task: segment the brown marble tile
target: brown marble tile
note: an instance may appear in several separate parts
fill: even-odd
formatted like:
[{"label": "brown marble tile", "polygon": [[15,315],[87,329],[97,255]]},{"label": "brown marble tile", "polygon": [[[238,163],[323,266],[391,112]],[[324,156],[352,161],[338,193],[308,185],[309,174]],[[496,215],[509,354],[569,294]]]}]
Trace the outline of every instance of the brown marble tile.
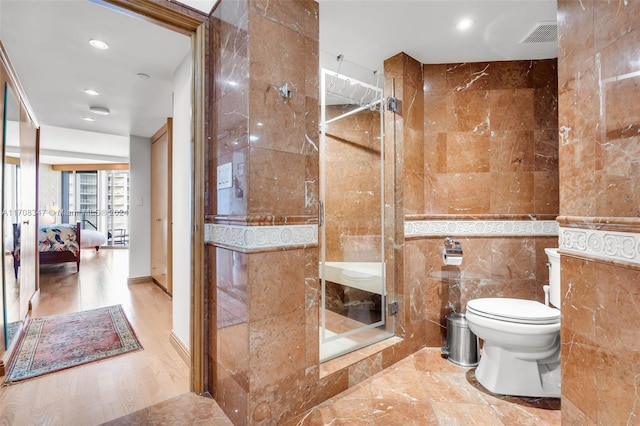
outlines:
[{"label": "brown marble tile", "polygon": [[367,358],[353,365],[348,368],[349,384],[349,388],[376,374],[382,370],[382,353],[380,352],[375,355]]},{"label": "brown marble tile", "polygon": [[[294,96],[305,92],[306,87],[305,80],[306,48],[305,37],[300,37],[299,33],[278,23],[254,13],[251,13],[249,21],[249,34],[260,34],[260,37],[249,37],[249,49],[251,53],[250,71],[251,79],[276,86],[274,88],[286,82]],[[269,40],[269,43],[264,43],[264,40]],[[291,9],[300,9],[296,7]]]},{"label": "brown marble tile", "polygon": [[[425,93],[434,92],[442,92],[447,90],[447,64],[423,64],[423,89]],[[429,103],[425,102],[425,106]]]},{"label": "brown marble tile", "polygon": [[492,172],[491,175],[491,212],[496,213],[509,214],[525,213],[534,212],[534,177],[532,173],[522,172]]},{"label": "brown marble tile", "polygon": [[286,215],[292,212],[303,211],[305,203],[305,189],[306,156],[302,155],[257,148],[251,148],[248,159],[249,164],[246,168],[248,186],[247,193],[249,213],[258,214]]},{"label": "brown marble tile", "polygon": [[553,130],[535,130],[533,135],[534,141],[534,170],[540,172],[558,172],[558,133],[557,128]]},{"label": "brown marble tile", "polygon": [[306,96],[297,93],[288,100],[282,97],[273,83],[250,79],[249,108],[251,115],[249,121],[249,142],[252,147],[295,153],[309,151],[309,144],[305,137],[307,128],[306,123]]},{"label": "brown marble tile", "polygon": [[438,420],[438,424],[443,425],[453,424],[476,425],[497,425],[501,424],[501,420],[498,414],[492,410],[487,410],[485,406],[480,404],[458,403],[434,402],[431,404]]},{"label": "brown marble tile", "polygon": [[[560,213],[564,215],[594,216],[597,214],[596,205],[596,196],[597,190],[596,177],[593,172],[595,161],[595,141],[590,139],[581,144],[561,145],[559,149],[560,153],[559,174],[559,178],[562,183],[560,187],[560,204],[561,208]],[[588,174],[585,170],[589,170]]]},{"label": "brown marble tile", "polygon": [[[545,88],[540,89],[536,88],[533,95],[534,105],[534,125],[535,129],[548,129],[553,130],[558,128],[558,115],[557,88]],[[557,79],[557,75],[552,75],[549,79]]]},{"label": "brown marble tile", "polygon": [[[639,37],[636,30],[623,34],[626,28],[615,27],[611,25],[604,26],[604,31],[620,31],[619,37],[614,42],[602,47],[596,60],[601,67],[601,73],[600,77],[601,81],[607,85],[616,83],[610,80],[626,81],[623,79],[618,78],[624,76],[629,79],[631,73],[636,72],[640,66],[636,60],[640,52],[638,47]],[[621,12],[629,12],[633,9],[634,13],[638,14],[638,6],[626,7],[622,6]],[[631,17],[626,17],[622,19],[628,19]],[[594,32],[599,31],[594,28]]]},{"label": "brown marble tile", "polygon": [[586,61],[592,58],[595,46],[593,29],[594,15],[594,0],[585,0],[581,1],[569,0],[558,0],[558,16],[563,17],[558,22],[558,33],[559,45],[558,49],[559,79],[561,83],[574,74],[576,67],[580,66]]},{"label": "brown marble tile", "polygon": [[347,390],[335,398],[329,400],[325,403],[315,408],[298,424],[301,425],[318,426],[330,423],[343,426],[360,425],[370,425],[373,415],[373,403],[369,389],[369,385],[358,385]]},{"label": "brown marble tile", "polygon": [[627,268],[603,264],[597,264],[592,282],[595,287],[595,300],[592,305],[596,310],[596,341],[598,347],[606,348],[610,352],[623,354],[640,352],[640,343],[639,334],[635,327],[626,327],[621,324],[636,324],[640,319],[640,310],[636,303],[640,295],[640,290],[636,284],[640,281],[640,271]]},{"label": "brown marble tile", "polygon": [[492,181],[489,173],[457,173],[448,175],[448,182],[449,202],[448,213],[455,214],[491,213],[491,189]]},{"label": "brown marble tile", "polygon": [[249,374],[251,390],[256,391],[282,381],[297,374],[305,369],[306,352],[304,347],[305,341],[305,310],[301,308],[292,312],[256,321],[250,323],[249,334],[250,367]]},{"label": "brown marble tile", "polygon": [[489,87],[491,90],[504,89],[516,89],[533,88],[534,64],[535,61],[503,61],[501,62],[491,62],[487,71],[489,75]]},{"label": "brown marble tile", "polygon": [[248,396],[248,392],[243,389],[234,379],[230,377],[224,369],[219,367],[216,371],[216,384],[214,390],[214,395],[215,400],[233,424],[247,424]]},{"label": "brown marble tile", "polygon": [[562,416],[561,423],[562,425],[581,426],[594,426],[598,423],[594,420],[589,419],[584,412],[580,411],[567,397],[563,397],[562,402]]},{"label": "brown marble tile", "polygon": [[530,130],[534,128],[534,114],[533,89],[505,89],[503,90],[492,90],[490,93],[490,126],[491,130]]},{"label": "brown marble tile", "polygon": [[145,425],[160,424],[168,426],[189,424],[223,426],[232,426],[233,424],[220,408],[214,399],[209,397],[199,396],[194,393],[187,393],[144,409],[102,424],[111,426],[128,425]]},{"label": "brown marble tile", "polygon": [[437,132],[425,131],[424,142],[425,146],[424,151],[424,168],[425,172],[438,173],[447,173],[447,150],[448,146],[447,144],[448,134],[445,132]]},{"label": "brown marble tile", "polygon": [[525,405],[513,404],[495,406],[494,409],[502,421],[505,425],[540,426],[555,426],[560,424],[558,417],[558,410],[553,410],[531,407]]},{"label": "brown marble tile", "polygon": [[604,88],[606,102],[605,105],[605,115],[602,123],[606,136],[606,140],[617,139],[625,137],[636,136],[640,127],[640,115],[634,106],[637,98],[640,93],[640,77],[628,78],[620,81],[607,83]]},{"label": "brown marble tile", "polygon": [[435,92],[426,92],[424,96],[424,126],[425,132],[446,132],[448,125],[448,110],[447,106],[449,101],[450,94],[446,92],[439,91]]},{"label": "brown marble tile", "polygon": [[535,275],[536,268],[535,243],[533,238],[505,238],[504,239],[492,240],[490,254],[492,265],[492,276],[495,278],[501,278],[509,280],[526,279],[530,278]]},{"label": "brown marble tile", "polygon": [[482,62],[484,63],[471,63],[451,64],[447,66],[447,88],[451,91],[455,92],[470,91],[483,91],[490,88],[490,63]]},{"label": "brown marble tile", "polygon": [[511,171],[518,172],[529,172],[534,170],[534,132],[530,130],[520,131],[508,131],[499,130],[491,132],[490,145],[490,153],[491,157],[490,164],[490,171],[495,172],[507,172]]},{"label": "brown marble tile", "polygon": [[568,329],[562,327],[561,334],[562,343],[561,372],[562,394],[563,398],[567,398],[581,411],[585,413],[588,418],[597,419],[597,393],[596,372],[597,360],[596,347],[591,345],[579,336]]},{"label": "brown marble tile", "polygon": [[555,91],[557,94],[558,86],[558,63],[557,59],[547,59],[545,60],[536,60],[532,62],[533,86],[536,89],[546,89]]},{"label": "brown marble tile", "polygon": [[250,10],[298,33],[304,36],[318,39],[319,29],[319,7],[317,2],[308,0],[300,2],[300,7],[291,8],[288,0],[250,0]]},{"label": "brown marble tile", "polygon": [[307,395],[303,390],[306,389],[307,383],[304,370],[293,374],[289,374],[286,378],[272,381],[268,387],[258,388],[252,391],[249,398],[249,413],[251,425],[277,425],[282,424],[285,420],[294,416],[305,408],[304,400]]},{"label": "brown marble tile", "polygon": [[447,154],[447,173],[478,173],[490,171],[490,160],[492,148],[491,139],[488,134],[472,132],[449,132],[447,135],[446,156]]},{"label": "brown marble tile", "polygon": [[305,287],[301,284],[305,282],[305,271],[304,267],[305,255],[304,250],[288,250],[284,251],[249,254],[248,259],[248,267],[250,279],[249,284],[249,302],[250,308],[249,321],[253,322],[298,311],[305,306]]},{"label": "brown marble tile", "polygon": [[559,179],[558,172],[533,172],[534,184],[534,206],[533,210],[534,214],[548,214],[557,215],[559,211]]},{"label": "brown marble tile", "polygon": [[[626,351],[621,353],[606,347],[600,347],[597,351],[597,362],[596,371],[597,393],[596,407],[598,424],[637,424],[640,419],[640,409],[637,405],[637,393],[640,359],[637,351]],[[594,411],[583,410],[588,414]]]},{"label": "brown marble tile", "polygon": [[451,131],[470,131],[482,133],[489,131],[490,121],[490,92],[486,90],[453,91],[449,96],[447,117],[448,123],[448,129]]},{"label": "brown marble tile", "polygon": [[424,212],[428,214],[437,214],[435,213],[446,214],[448,211],[448,174],[442,173],[425,173],[425,188],[424,201],[425,203]]},{"label": "brown marble tile", "polygon": [[599,51],[638,28],[638,24],[640,21],[640,8],[637,2],[602,2],[596,1],[594,4],[594,15],[593,34],[595,45],[595,50]]}]

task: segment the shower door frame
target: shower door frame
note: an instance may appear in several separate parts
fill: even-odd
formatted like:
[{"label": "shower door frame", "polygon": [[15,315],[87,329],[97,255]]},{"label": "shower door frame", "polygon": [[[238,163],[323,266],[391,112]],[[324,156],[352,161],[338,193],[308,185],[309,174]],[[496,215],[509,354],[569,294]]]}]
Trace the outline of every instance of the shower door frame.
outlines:
[{"label": "shower door frame", "polygon": [[[389,324],[387,313],[387,290],[388,282],[387,275],[385,241],[385,200],[387,195],[385,177],[385,135],[384,130],[385,114],[385,106],[384,88],[367,84],[351,78],[363,87],[367,86],[380,94],[376,101],[369,104],[363,105],[331,119],[327,121],[326,108],[327,104],[326,87],[328,77],[337,78],[344,78],[348,76],[321,67],[320,72],[320,110],[320,143],[319,150],[320,162],[319,166],[320,180],[319,190],[320,202],[319,240],[320,246],[320,254],[319,277],[321,285],[321,294],[319,334],[320,363],[370,345],[393,336],[393,326]],[[380,294],[381,298],[380,315],[381,320],[331,336],[327,336],[326,319],[326,280],[327,275],[326,264],[327,239],[325,218],[326,182],[327,167],[326,162],[326,132],[328,124],[372,107],[379,108],[379,143],[380,157],[379,161],[380,183],[380,206],[380,224],[378,236],[380,240]],[[387,327],[373,338],[351,346],[323,358],[322,353],[322,343],[328,343],[383,326]]]}]

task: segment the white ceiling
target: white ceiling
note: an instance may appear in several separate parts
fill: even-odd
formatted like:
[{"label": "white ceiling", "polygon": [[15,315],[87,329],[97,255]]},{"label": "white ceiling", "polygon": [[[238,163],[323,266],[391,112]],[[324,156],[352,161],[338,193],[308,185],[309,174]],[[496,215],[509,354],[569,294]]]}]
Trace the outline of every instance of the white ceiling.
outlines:
[{"label": "white ceiling", "polygon": [[[189,38],[145,21],[127,16],[86,0],[0,0],[0,35],[29,99],[40,125],[79,130],[83,140],[68,146],[69,137],[42,139],[42,150],[96,152],[96,146],[84,132],[94,132],[119,137],[131,135],[150,136],[171,113],[173,72],[190,51]],[[356,63],[370,70],[381,70],[384,59],[403,51],[423,63],[442,63],[551,58],[556,56],[556,43],[526,44],[519,43],[538,21],[556,21],[556,0],[507,0],[495,1],[473,0],[363,0],[359,1],[320,0],[320,47],[327,62],[333,62],[338,54],[344,55],[345,62]],[[92,105],[108,107],[111,111],[110,116],[94,116],[95,122],[84,122],[82,116],[92,115],[87,108]],[[205,12],[215,4],[217,0],[180,0],[185,4]],[[475,22],[469,31],[461,33],[454,28],[461,17],[469,17]],[[107,51],[98,51],[88,45],[90,38],[101,38],[111,46]],[[102,94],[91,98],[82,91],[86,88],[94,88]],[[152,79],[141,80],[136,73],[147,73]],[[55,159],[51,162],[65,162],[64,157]],[[65,134],[59,131],[50,134]]]}]

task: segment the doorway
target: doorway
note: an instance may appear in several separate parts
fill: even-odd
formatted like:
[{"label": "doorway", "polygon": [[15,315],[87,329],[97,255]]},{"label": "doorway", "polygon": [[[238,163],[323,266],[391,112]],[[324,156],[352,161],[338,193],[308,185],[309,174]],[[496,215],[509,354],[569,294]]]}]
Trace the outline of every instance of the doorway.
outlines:
[{"label": "doorway", "polygon": [[[189,249],[193,249],[193,255],[183,268],[184,274],[183,286],[187,287],[187,296],[182,297],[181,320],[188,325],[194,311],[201,313],[201,309],[191,309],[191,294],[196,293],[195,305],[203,303],[198,288],[202,286],[202,259],[203,223],[204,219],[202,193],[204,169],[203,159],[204,145],[204,94],[206,89],[204,81],[205,62],[204,57],[205,33],[207,22],[207,15],[197,15],[193,10],[172,4],[160,5],[153,1],[138,1],[119,0],[108,3],[95,2],[131,16],[145,16],[144,21],[152,21],[191,38],[192,55],[190,59],[192,72],[195,81],[199,82],[198,87],[194,85],[188,88],[192,114],[190,122],[186,127],[191,131],[187,142],[190,149],[186,150],[193,172],[184,172],[188,176],[192,202],[182,207],[187,209],[184,216],[191,220],[195,231],[184,234],[188,240],[185,244]],[[202,388],[203,319],[199,317],[193,320],[194,328],[187,328],[187,336],[184,340],[190,347],[193,366],[192,388],[197,391]],[[132,200],[134,204],[138,202],[144,204],[149,202],[146,198]],[[7,17],[6,10],[3,6],[3,14]],[[149,216],[146,221],[148,225]]]}]

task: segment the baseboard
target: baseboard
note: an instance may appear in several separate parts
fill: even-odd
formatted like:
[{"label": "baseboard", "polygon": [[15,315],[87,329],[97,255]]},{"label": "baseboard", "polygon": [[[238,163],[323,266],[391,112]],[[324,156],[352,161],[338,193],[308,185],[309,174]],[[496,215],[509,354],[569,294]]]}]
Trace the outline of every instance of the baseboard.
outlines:
[{"label": "baseboard", "polygon": [[129,277],[127,280],[127,284],[129,285],[134,284],[139,284],[143,283],[154,282],[153,281],[151,276],[144,276],[142,277],[132,277],[134,278]]},{"label": "baseboard", "polygon": [[190,365],[190,350],[175,333],[173,330],[170,333],[170,342],[176,350],[178,354],[183,360],[187,365]]}]

